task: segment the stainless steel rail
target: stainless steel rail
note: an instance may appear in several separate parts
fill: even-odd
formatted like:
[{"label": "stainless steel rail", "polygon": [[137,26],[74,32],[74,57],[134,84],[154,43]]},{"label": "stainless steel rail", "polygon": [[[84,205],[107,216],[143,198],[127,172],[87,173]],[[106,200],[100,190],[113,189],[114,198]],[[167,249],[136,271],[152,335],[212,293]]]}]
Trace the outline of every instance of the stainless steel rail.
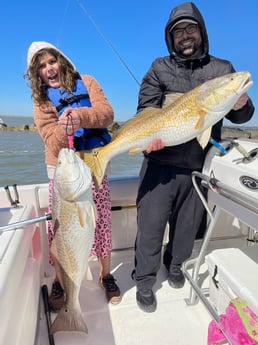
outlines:
[{"label": "stainless steel rail", "polygon": [[[224,210],[236,217],[241,221],[248,225],[253,229],[258,230],[258,200],[246,194],[240,192],[224,184],[218,180],[198,172],[194,172],[192,176],[194,186],[202,201],[205,208],[210,216],[206,231],[199,254],[196,258],[188,260],[183,264],[182,269],[185,276],[191,285],[189,299],[185,300],[188,305],[195,305],[200,298],[203,303],[215,321],[219,322],[219,316],[217,312],[206,297],[208,290],[200,287],[198,283],[200,267],[204,260],[209,242],[213,231],[221,210]],[[208,200],[214,205],[212,210],[210,210],[208,203],[199,185],[208,189]],[[192,274],[188,273],[190,268],[192,268]],[[196,183],[199,178],[200,184]]]}]

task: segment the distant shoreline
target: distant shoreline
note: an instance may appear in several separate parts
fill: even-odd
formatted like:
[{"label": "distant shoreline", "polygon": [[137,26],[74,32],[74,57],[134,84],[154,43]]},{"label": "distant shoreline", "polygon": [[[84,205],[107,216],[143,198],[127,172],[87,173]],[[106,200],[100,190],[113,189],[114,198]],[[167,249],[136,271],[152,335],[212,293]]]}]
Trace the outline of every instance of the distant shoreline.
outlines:
[{"label": "distant shoreline", "polygon": [[229,137],[238,138],[242,137],[252,139],[258,139],[258,127],[250,127],[242,128],[227,126],[223,126],[222,129],[222,139],[228,138]]},{"label": "distant shoreline", "polygon": [[[258,127],[246,126],[239,127],[231,126],[223,126],[222,131],[222,139],[233,137],[231,138],[241,138],[258,139]],[[22,131],[29,131],[35,133],[37,133],[37,128],[34,123],[30,124],[26,124],[15,126],[9,126],[8,123],[4,123],[0,116],[0,131],[15,131],[13,132]],[[115,133],[123,124],[123,122],[113,122],[108,128],[111,135]],[[26,117],[26,119],[31,119],[30,117]]]}]

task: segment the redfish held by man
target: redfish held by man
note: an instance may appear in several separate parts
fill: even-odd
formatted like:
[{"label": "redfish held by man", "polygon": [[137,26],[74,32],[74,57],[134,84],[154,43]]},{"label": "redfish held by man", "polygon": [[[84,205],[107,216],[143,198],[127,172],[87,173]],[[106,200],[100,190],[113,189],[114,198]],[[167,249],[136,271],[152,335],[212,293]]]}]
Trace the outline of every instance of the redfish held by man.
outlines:
[{"label": "redfish held by man", "polygon": [[127,151],[132,154],[144,151],[154,138],[161,138],[166,146],[172,146],[184,143],[195,138],[199,141],[200,145],[204,148],[210,139],[211,127],[225,116],[232,108],[240,96],[245,93],[253,85],[249,71],[236,72],[209,80],[184,94],[172,94],[168,95],[171,100],[162,108],[146,108],[124,124],[115,134],[109,144],[103,147],[94,149],[91,152],[83,151],[77,153],[87,164],[91,168],[94,180],[97,186],[101,183],[108,163],[113,157]]},{"label": "redfish held by man", "polygon": [[52,213],[52,217],[54,228],[54,237],[51,246],[51,254],[58,265],[57,275],[64,290],[66,298],[64,307],[59,312],[51,327],[53,333],[59,331],[73,331],[88,332],[86,324],[82,316],[79,300],[79,291],[88,266],[88,258],[93,242],[95,227],[95,207],[92,195],[92,176],[89,167],[77,156],[73,149],[63,148],[59,152],[54,179],[54,183]]}]

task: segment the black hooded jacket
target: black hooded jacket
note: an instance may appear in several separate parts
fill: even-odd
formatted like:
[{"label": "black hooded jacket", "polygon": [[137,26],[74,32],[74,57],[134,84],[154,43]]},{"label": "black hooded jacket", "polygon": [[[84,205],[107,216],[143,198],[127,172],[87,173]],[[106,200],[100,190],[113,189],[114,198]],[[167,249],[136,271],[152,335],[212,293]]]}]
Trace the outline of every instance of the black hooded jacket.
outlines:
[{"label": "black hooded jacket", "polygon": [[[139,94],[137,111],[140,111],[147,107],[162,107],[167,94],[174,93],[183,93],[187,92],[206,81],[235,71],[230,61],[220,59],[213,56],[209,55],[209,44],[207,32],[203,18],[196,6],[190,2],[186,2],[174,8],[171,13],[165,28],[165,38],[169,56],[158,58],[153,62],[150,68],[145,75],[142,82]],[[208,147],[203,150],[196,139],[194,139],[186,143],[180,145],[167,147],[161,150],[152,152],[148,154],[144,152],[145,156],[161,164],[167,164],[192,170],[201,170]],[[203,45],[203,55],[198,59],[191,59],[180,56],[174,50],[173,38],[169,30],[176,22],[186,18],[197,21],[202,35]],[[247,103],[242,109],[236,111],[232,110],[225,117],[232,122],[240,124],[250,120],[254,112],[254,107],[250,98]],[[212,129],[212,136],[216,141],[221,141],[221,131],[223,120],[214,125]]]}]

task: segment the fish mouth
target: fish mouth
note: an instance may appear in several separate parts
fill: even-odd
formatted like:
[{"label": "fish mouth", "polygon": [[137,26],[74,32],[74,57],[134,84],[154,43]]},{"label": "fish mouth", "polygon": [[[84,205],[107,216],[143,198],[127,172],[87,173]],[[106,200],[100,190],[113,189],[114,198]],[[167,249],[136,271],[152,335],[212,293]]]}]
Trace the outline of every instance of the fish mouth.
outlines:
[{"label": "fish mouth", "polygon": [[74,150],[68,148],[64,148],[59,152],[59,156],[58,158],[59,164],[57,165],[54,180],[55,178],[56,187],[61,197],[65,200],[70,201],[74,201],[80,199],[91,186],[91,174],[89,168],[86,171],[86,166],[79,156],[76,155]]},{"label": "fish mouth", "polygon": [[239,88],[239,91],[236,93],[240,93],[242,94],[246,92],[247,92],[247,91],[253,84],[253,82],[251,78],[251,74],[248,72],[245,79],[243,81]]}]

